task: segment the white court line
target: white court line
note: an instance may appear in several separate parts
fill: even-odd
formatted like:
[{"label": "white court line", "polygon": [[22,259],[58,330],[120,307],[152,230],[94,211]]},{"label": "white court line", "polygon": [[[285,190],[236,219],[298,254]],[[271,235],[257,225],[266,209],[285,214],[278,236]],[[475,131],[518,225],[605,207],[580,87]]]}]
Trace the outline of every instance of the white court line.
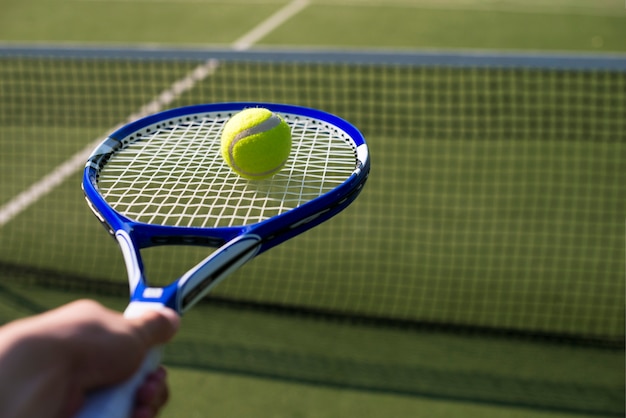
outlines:
[{"label": "white court line", "polygon": [[[70,176],[84,166],[93,149],[106,138],[102,137],[95,140],[82,150],[75,154],[48,174],[12,199],[0,208],[0,228],[62,183]],[[196,83],[213,74],[219,66],[218,60],[210,60],[197,67],[184,77],[173,84],[153,100],[145,105],[137,112],[128,117],[126,123],[159,111],[172,102],[183,93],[191,89]],[[237,50],[245,50],[293,16],[302,10],[309,4],[309,0],[294,0],[288,4],[233,43],[232,47]],[[114,130],[122,126],[120,123]]]},{"label": "white court line", "polygon": [[[84,166],[88,158],[98,144],[102,142],[107,137],[100,137],[72,156],[45,176],[25,190],[20,193],[0,208],[0,227],[6,224],[30,206],[49,193],[77,171]],[[197,67],[183,78],[174,83],[153,100],[142,107],[135,113],[128,117],[126,123],[159,111],[185,92],[189,90],[198,82],[214,73],[219,65],[216,60],[210,60]],[[120,124],[113,129],[113,131],[124,125]]]},{"label": "white court line", "polygon": [[234,49],[239,51],[247,49],[295,15],[301,11],[309,5],[309,0],[293,0],[291,2],[254,28],[249,32],[234,42],[233,47]]}]

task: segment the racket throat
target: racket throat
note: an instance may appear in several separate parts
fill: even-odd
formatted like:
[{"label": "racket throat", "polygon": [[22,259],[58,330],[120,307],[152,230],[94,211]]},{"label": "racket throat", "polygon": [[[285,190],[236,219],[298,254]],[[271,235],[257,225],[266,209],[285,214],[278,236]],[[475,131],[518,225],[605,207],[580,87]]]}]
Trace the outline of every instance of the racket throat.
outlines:
[{"label": "racket throat", "polygon": [[259,251],[262,244],[261,236],[253,235],[243,235],[232,240],[217,250],[208,257],[203,260],[181,278],[179,282],[179,311],[182,313],[190,308],[219,283],[225,278],[255,256]]}]

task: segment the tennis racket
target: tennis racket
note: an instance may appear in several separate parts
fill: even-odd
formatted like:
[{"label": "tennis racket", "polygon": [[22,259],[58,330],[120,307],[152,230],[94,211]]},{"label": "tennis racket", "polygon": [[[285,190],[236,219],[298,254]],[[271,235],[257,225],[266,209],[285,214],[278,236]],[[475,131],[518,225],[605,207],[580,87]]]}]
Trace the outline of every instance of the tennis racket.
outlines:
[{"label": "tennis racket", "polygon": [[[133,318],[148,310],[170,307],[182,315],[232,272],[259,254],[331,218],[349,205],[361,191],[368,176],[370,165],[369,152],[363,136],[353,125],[338,117],[318,110],[290,105],[259,103],[222,103],[191,106],[169,110],[140,119],[117,130],[98,146],[89,158],[84,170],[83,189],[90,208],[119,244],[127,270],[131,298],[124,316]],[[264,107],[280,115],[290,126],[292,133],[292,151],[286,166],[270,180],[246,181],[231,170],[220,155],[220,139],[223,126],[231,116],[248,107]],[[140,249],[166,245],[187,245],[211,247],[206,258],[167,286],[152,286],[145,276]],[[133,405],[135,392],[147,374],[156,368],[161,358],[160,349],[154,349],[134,376],[121,385],[96,392],[89,396],[78,418],[111,417],[128,417]]]}]

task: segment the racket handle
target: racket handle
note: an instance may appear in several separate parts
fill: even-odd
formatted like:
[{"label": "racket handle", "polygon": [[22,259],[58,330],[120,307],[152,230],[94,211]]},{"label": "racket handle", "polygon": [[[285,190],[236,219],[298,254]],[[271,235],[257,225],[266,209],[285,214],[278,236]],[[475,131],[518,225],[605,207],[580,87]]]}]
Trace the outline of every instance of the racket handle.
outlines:
[{"label": "racket handle", "polygon": [[[75,418],[130,418],[134,406],[136,393],[138,389],[146,379],[147,375],[156,370],[160,363],[162,358],[162,347],[154,347],[147,354],[139,369],[130,378],[118,385],[96,390],[88,395],[82,408]],[[131,302],[123,315],[128,318],[139,316],[144,312],[150,310],[157,310],[163,308],[163,304],[155,303]]]}]

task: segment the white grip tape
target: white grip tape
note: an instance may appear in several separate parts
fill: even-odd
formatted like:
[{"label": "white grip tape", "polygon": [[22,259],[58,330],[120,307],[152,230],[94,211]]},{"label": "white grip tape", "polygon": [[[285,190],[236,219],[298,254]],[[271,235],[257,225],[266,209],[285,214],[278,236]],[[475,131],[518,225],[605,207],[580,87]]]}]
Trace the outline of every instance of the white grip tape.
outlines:
[{"label": "white grip tape", "polygon": [[[118,385],[98,390],[88,395],[82,408],[75,418],[130,418],[134,405],[136,393],[139,388],[145,380],[147,375],[156,370],[160,363],[162,358],[162,347],[154,347],[148,353],[142,364],[135,374],[124,382]],[[162,309],[164,305],[157,303],[153,303],[131,302],[126,310],[124,314],[128,318],[140,316],[144,311]]]}]

